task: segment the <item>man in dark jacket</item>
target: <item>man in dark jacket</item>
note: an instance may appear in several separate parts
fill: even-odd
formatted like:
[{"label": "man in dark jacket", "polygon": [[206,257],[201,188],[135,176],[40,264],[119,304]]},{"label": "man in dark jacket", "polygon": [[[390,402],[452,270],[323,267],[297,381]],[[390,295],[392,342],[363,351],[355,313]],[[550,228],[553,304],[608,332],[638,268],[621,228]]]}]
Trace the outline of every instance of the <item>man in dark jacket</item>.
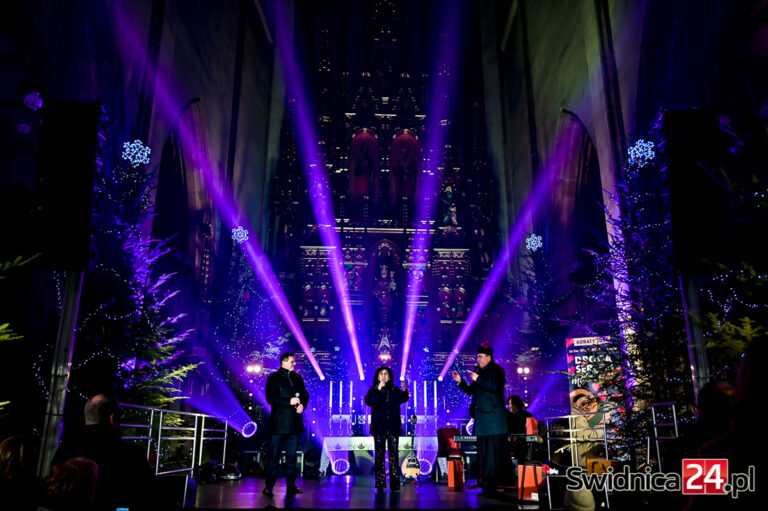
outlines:
[{"label": "man in dark jacket", "polygon": [[473,383],[467,385],[456,370],[452,372],[452,376],[461,390],[472,396],[470,414],[474,421],[474,433],[478,438],[478,442],[483,463],[483,488],[484,494],[494,494],[497,489],[499,470],[502,462],[501,458],[506,450],[507,419],[504,398],[504,388],[506,380],[504,370],[493,361],[493,348],[487,343],[483,343],[478,349],[476,370],[468,372]]},{"label": "man in dark jacket", "polygon": [[370,433],[374,436],[375,458],[374,472],[377,491],[382,492],[386,485],[385,458],[385,449],[389,450],[390,482],[390,489],[394,492],[400,491],[400,477],[398,451],[399,438],[402,428],[400,412],[401,404],[407,402],[410,396],[405,386],[405,381],[402,382],[402,389],[395,386],[393,373],[389,367],[379,367],[374,374],[374,382],[365,397],[365,403],[371,407],[371,418]]},{"label": "man in dark jacket", "polygon": [[134,509],[148,509],[150,505],[151,489],[153,482],[153,475],[148,463],[145,448],[122,439],[120,428],[120,407],[118,402],[102,394],[98,394],[87,401],[84,412],[85,420],[85,428],[77,437],[64,441],[55,454],[53,460],[53,466],[76,457],[84,457],[94,461],[98,466],[98,481],[95,494],[94,509],[111,511],[119,507]]},{"label": "man in dark jacket", "polygon": [[281,368],[267,378],[265,393],[267,402],[271,405],[269,424],[270,439],[266,486],[263,491],[264,495],[272,496],[280,459],[283,449],[286,453],[286,466],[285,471],[287,494],[291,495],[303,493],[295,484],[297,452],[299,435],[304,431],[303,418],[302,414],[309,400],[309,396],[302,377],[294,372],[295,364],[295,355],[291,353],[285,353],[280,356]]},{"label": "man in dark jacket", "polygon": [[[511,435],[525,435],[527,427],[527,419],[534,417],[531,413],[525,409],[525,404],[520,396],[516,395],[510,395],[507,399],[508,410],[507,411],[507,432]],[[509,450],[513,453],[519,464],[523,464],[527,461],[528,445],[524,437],[518,436],[510,440],[508,444]]]}]

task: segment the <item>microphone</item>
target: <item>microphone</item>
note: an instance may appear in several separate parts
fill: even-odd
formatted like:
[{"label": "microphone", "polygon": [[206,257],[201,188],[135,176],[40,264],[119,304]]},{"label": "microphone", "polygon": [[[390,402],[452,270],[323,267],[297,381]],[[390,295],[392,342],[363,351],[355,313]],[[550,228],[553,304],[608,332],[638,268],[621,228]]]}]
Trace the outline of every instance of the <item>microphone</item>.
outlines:
[{"label": "microphone", "polygon": [[473,373],[474,372],[479,374],[479,365],[475,364],[473,369]]},{"label": "microphone", "polygon": [[[296,398],[300,398],[300,393],[298,392],[296,392],[295,395]],[[300,403],[296,405],[293,406],[297,409],[300,404]]]}]

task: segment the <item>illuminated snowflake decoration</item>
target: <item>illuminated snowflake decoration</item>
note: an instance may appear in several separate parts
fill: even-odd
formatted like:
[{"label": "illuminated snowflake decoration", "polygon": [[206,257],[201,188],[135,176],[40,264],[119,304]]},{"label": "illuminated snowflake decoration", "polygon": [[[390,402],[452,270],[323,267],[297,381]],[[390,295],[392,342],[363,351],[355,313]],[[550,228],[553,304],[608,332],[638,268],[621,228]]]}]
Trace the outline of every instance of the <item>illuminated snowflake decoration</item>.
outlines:
[{"label": "illuminated snowflake decoration", "polygon": [[316,353],[316,349],[315,347],[311,347],[310,350],[312,353]]},{"label": "illuminated snowflake decoration", "polygon": [[124,142],[123,147],[122,158],[130,163],[133,168],[137,168],[141,165],[149,164],[151,151],[149,147],[144,146],[140,140],[136,140],[133,142]]},{"label": "illuminated snowflake decoration", "polygon": [[654,144],[653,142],[647,142],[641,139],[640,138],[635,145],[629,148],[628,152],[630,165],[634,165],[641,168],[650,162],[655,157]]},{"label": "illuminated snowflake decoration", "polygon": [[340,352],[340,347],[338,346],[334,346],[334,351],[338,352],[339,350]]},{"label": "illuminated snowflake decoration", "polygon": [[429,353],[429,349],[428,347],[424,347],[423,350],[425,353]]},{"label": "illuminated snowflake decoration", "polygon": [[248,235],[248,231],[241,226],[232,229],[232,239],[239,244],[241,244],[249,239]]},{"label": "illuminated snowflake decoration", "polygon": [[526,238],[526,248],[531,251],[534,252],[543,246],[542,237],[535,234],[532,234]]}]

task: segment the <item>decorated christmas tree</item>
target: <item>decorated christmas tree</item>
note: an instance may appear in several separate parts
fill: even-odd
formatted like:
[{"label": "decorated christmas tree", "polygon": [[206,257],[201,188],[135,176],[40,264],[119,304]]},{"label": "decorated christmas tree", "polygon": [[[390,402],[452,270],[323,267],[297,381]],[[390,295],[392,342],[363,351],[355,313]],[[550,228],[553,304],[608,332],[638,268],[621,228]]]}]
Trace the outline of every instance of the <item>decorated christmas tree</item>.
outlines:
[{"label": "decorated christmas tree", "polygon": [[94,214],[92,219],[95,235],[91,245],[95,255],[91,269],[87,272],[82,296],[70,385],[76,396],[87,398],[97,392],[106,391],[117,395],[122,401],[149,406],[166,406],[183,397],[181,390],[183,380],[198,364],[190,363],[182,347],[192,331],[178,326],[185,314],[168,315],[167,305],[179,292],[166,288],[172,273],[157,274],[156,263],[171,252],[166,240],[151,239],[145,232],[154,210],[152,199],[152,176],[147,170],[150,160],[150,149],[137,140],[123,144],[122,158],[113,168],[107,169],[97,165]]}]

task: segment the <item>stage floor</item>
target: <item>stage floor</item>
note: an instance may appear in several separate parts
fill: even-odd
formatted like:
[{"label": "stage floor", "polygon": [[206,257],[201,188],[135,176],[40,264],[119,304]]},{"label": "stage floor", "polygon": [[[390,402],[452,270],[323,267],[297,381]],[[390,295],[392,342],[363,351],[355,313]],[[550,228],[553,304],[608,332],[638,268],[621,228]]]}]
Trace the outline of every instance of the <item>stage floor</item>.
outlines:
[{"label": "stage floor", "polygon": [[501,499],[490,499],[479,495],[480,489],[469,490],[467,486],[461,491],[454,491],[444,484],[426,481],[419,485],[404,485],[401,492],[393,494],[386,490],[386,494],[375,494],[373,477],[359,476],[330,476],[317,479],[299,479],[297,484],[305,493],[292,497],[286,497],[284,480],[279,481],[274,489],[275,496],[270,498],[262,494],[264,478],[244,478],[238,481],[199,485],[197,491],[197,507],[204,509],[237,509],[273,507],[278,508],[319,509],[455,509],[503,507],[507,509],[539,509],[538,503],[521,504],[516,502],[514,493],[502,493]]}]

